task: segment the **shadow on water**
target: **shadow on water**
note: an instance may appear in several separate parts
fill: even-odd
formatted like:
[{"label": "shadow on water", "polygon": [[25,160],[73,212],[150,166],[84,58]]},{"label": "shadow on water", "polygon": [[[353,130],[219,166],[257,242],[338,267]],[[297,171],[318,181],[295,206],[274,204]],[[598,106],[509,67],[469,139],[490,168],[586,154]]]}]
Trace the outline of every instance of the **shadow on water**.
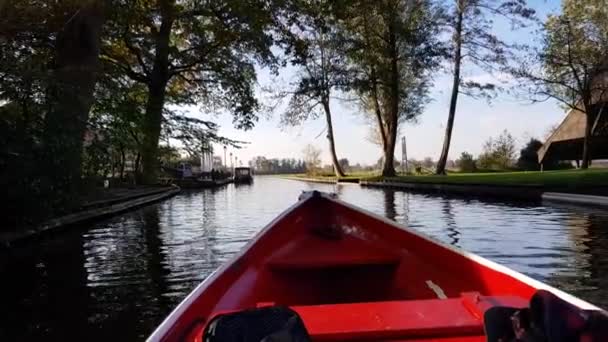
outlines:
[{"label": "shadow on water", "polygon": [[4,263],[0,266],[0,300],[2,307],[0,311],[0,340],[5,341],[48,340],[88,340],[88,322],[90,303],[90,294],[86,286],[87,273],[84,267],[85,259],[82,236],[77,235],[66,237],[64,241],[47,243],[43,246],[23,248],[11,252],[10,256],[2,255],[1,258],[11,258],[10,262]]},{"label": "shadow on water", "polygon": [[163,250],[163,242],[161,238],[159,212],[163,209],[159,207],[145,208],[141,213],[141,217],[143,225],[140,228],[145,244],[145,254],[147,270],[147,274],[151,282],[152,297],[156,300],[152,302],[157,307],[156,312],[161,313],[171,309],[172,303],[164,296],[168,291],[167,279],[168,271],[164,266],[166,264],[165,253]]}]

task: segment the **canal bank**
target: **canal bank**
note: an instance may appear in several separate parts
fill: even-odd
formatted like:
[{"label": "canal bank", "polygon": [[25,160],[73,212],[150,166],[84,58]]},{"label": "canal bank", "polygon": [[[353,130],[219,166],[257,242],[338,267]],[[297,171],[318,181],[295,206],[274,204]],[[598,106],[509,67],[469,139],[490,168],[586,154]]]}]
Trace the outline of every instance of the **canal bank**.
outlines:
[{"label": "canal bank", "polygon": [[486,197],[536,201],[542,199],[543,190],[541,187],[529,186],[507,186],[471,184],[441,184],[392,182],[390,181],[370,181],[362,180],[358,183],[364,187],[387,188],[400,189],[410,191],[426,193],[447,194],[464,195],[478,197]]},{"label": "canal bank", "polygon": [[342,179],[327,177],[313,177],[295,176],[288,179],[310,182],[330,183],[355,182],[364,187],[398,189],[413,192],[470,197],[515,200],[571,203],[579,205],[608,206],[608,170],[600,169],[590,170],[573,170],[538,172],[517,172],[454,174],[446,176],[427,175],[421,176],[375,177],[349,177]]},{"label": "canal bank", "polygon": [[179,193],[181,189],[176,186],[170,186],[166,187],[161,187],[124,191],[123,194],[100,200],[85,202],[78,211],[70,214],[48,220],[32,228],[15,231],[0,232],[0,248],[7,248],[34,240],[39,238],[57,233],[71,227],[122,213],[169,198]]}]

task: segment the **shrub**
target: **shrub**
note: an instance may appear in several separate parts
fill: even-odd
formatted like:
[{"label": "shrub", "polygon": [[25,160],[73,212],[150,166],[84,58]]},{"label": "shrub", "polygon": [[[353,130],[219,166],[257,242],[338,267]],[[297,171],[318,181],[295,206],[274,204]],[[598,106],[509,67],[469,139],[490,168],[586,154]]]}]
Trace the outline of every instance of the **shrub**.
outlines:
[{"label": "shrub", "polygon": [[471,154],[464,152],[463,151],[460,157],[456,162],[457,167],[463,172],[475,172],[477,169],[476,162]]},{"label": "shrub", "polygon": [[524,148],[520,152],[520,156],[517,162],[517,167],[522,170],[531,171],[535,171],[540,170],[540,166],[538,160],[537,151],[541,148],[543,144],[538,139],[531,138]]}]

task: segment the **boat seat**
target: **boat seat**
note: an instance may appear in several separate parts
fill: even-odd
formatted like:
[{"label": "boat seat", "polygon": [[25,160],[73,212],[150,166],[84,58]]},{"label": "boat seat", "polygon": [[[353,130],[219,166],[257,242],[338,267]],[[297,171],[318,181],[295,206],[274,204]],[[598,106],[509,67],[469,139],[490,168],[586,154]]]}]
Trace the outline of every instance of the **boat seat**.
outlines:
[{"label": "boat seat", "polygon": [[402,256],[396,253],[362,240],[350,237],[346,237],[336,240],[319,238],[318,236],[311,235],[286,244],[276,251],[266,263],[271,270],[277,270],[288,271],[302,269],[337,268],[342,267],[373,266],[395,266],[399,264]]},{"label": "boat seat", "polygon": [[485,297],[475,293],[466,293],[461,298],[422,300],[375,302],[324,305],[296,306],[291,307],[302,319],[311,337],[315,341],[361,340],[366,339],[396,339],[465,336],[483,336],[483,314],[491,307],[505,305],[519,307],[526,307],[527,301],[518,297]]}]

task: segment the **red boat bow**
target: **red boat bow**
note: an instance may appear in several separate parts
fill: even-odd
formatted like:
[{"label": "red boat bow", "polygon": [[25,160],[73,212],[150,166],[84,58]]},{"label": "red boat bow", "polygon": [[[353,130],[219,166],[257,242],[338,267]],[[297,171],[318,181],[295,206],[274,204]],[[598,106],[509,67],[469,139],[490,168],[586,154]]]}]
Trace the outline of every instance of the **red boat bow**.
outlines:
[{"label": "red boat bow", "polygon": [[498,306],[525,307],[538,289],[545,289],[582,310],[600,310],[594,306],[491,261],[444,244],[393,222],[317,192],[303,194],[297,203],[275,219],[244,247],[242,251],[203,282],[175,309],[150,337],[148,341],[200,341],[205,326],[215,315],[251,308],[280,305],[289,307],[300,315],[311,338],[316,341],[358,340],[459,341],[484,341],[483,314],[490,308]]}]

